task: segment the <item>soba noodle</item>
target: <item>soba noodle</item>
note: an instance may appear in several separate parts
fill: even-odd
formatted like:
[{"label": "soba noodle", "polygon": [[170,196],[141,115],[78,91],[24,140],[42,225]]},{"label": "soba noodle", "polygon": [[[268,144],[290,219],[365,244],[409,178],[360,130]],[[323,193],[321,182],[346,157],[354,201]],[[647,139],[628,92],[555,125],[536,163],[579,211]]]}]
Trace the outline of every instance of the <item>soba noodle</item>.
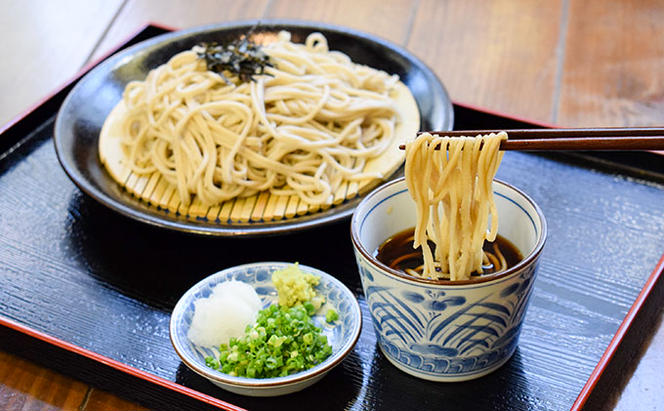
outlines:
[{"label": "soba noodle", "polygon": [[147,175],[157,171],[170,183],[176,186],[180,200],[188,205],[195,194],[204,205],[214,205],[235,197],[244,197],[266,190],[278,195],[296,195],[309,204],[331,204],[336,189],[344,182],[385,177],[376,173],[363,173],[364,164],[370,159],[379,155],[391,144],[398,115],[390,93],[399,79],[384,72],[353,63],[344,53],[329,51],[325,37],[319,33],[310,34],[303,45],[290,42],[290,33],[281,32],[276,42],[263,46],[263,50],[272,60],[274,67],[266,67],[266,75],[255,76],[256,81],[241,83],[229,75],[230,85],[219,75],[207,70],[205,61],[198,57],[195,49],[179,53],[163,65],[151,71],[144,81],[129,82],[122,97],[128,113],[122,120],[123,144],[130,168],[137,174]]},{"label": "soba noodle", "polygon": [[[431,278],[448,278],[453,281],[469,279],[472,272],[483,273],[482,264],[499,264],[502,256],[499,251],[494,255],[486,255],[483,250],[484,240],[495,241],[498,229],[498,217],[493,197],[492,182],[502,158],[499,148],[501,140],[507,139],[507,135],[502,132],[483,136],[454,138],[433,136],[425,132],[406,145],[406,160],[405,173],[408,189],[416,204],[417,218],[414,235],[414,248],[421,247],[424,259],[423,276]],[[428,239],[435,243],[435,253],[430,248]]]}]

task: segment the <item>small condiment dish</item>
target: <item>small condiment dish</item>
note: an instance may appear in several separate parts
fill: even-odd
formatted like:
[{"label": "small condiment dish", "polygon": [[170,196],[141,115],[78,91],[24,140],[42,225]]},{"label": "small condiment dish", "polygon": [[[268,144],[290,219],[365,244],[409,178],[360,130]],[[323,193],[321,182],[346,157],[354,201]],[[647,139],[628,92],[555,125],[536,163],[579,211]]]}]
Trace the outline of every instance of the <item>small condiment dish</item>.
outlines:
[{"label": "small condiment dish", "polygon": [[[351,352],[359,337],[362,322],[360,308],[354,295],[343,283],[325,272],[300,264],[300,269],[320,277],[320,283],[315,287],[317,294],[325,298],[325,303],[312,318],[314,322],[327,337],[333,353],[326,360],[310,369],[284,377],[257,379],[231,376],[206,366],[205,361],[206,356],[218,356],[218,350],[194,345],[187,336],[194,312],[194,300],[208,297],[215,286],[223,281],[236,280],[252,285],[261,299],[264,308],[272,304],[277,304],[278,298],[277,292],[271,280],[272,273],[293,264],[281,262],[262,262],[237,266],[223,270],[200,281],[185,293],[177,303],[171,315],[170,328],[170,338],[175,350],[185,365],[221,388],[242,395],[262,397],[283,395],[299,391],[315,383],[345,358]],[[328,324],[324,318],[328,307],[337,311],[339,318],[332,324]]]}]

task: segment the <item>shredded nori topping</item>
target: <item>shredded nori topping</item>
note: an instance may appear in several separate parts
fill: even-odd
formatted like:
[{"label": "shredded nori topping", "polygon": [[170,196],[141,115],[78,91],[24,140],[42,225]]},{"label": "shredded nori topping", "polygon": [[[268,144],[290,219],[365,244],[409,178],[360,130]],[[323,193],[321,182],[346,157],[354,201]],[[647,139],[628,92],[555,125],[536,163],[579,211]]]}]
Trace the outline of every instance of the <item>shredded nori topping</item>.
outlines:
[{"label": "shredded nori topping", "polygon": [[236,75],[241,82],[255,81],[254,75],[268,74],[264,72],[266,67],[273,67],[269,56],[261,50],[261,46],[249,40],[249,36],[243,36],[226,44],[219,44],[215,42],[209,43],[201,43],[198,45],[204,49],[198,52],[199,58],[205,59],[208,70],[219,74],[228,84],[232,83],[224,74],[225,71]]}]

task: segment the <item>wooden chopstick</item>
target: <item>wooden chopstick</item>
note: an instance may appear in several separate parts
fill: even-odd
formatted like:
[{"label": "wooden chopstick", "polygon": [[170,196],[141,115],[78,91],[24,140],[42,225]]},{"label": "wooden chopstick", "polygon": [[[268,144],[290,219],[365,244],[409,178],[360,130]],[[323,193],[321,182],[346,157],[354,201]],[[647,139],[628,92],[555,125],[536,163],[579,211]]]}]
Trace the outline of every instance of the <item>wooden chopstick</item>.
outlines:
[{"label": "wooden chopstick", "polygon": [[[453,137],[472,136],[494,132],[505,131],[508,135],[509,139],[501,142],[500,149],[505,150],[532,151],[555,151],[572,150],[576,151],[597,150],[610,151],[633,150],[664,150],[664,128],[592,128],[560,129],[526,129],[504,130],[473,130],[451,131],[434,131],[430,134]],[[405,149],[405,146],[400,146],[399,149]]]}]

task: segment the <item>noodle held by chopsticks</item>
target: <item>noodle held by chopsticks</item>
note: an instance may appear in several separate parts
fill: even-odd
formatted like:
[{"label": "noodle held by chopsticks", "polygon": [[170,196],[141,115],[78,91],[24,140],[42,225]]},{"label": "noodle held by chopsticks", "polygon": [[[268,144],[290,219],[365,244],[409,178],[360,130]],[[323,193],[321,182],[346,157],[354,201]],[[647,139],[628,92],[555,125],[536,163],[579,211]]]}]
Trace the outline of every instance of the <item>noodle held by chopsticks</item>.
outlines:
[{"label": "noodle held by chopsticks", "polygon": [[[406,160],[405,173],[408,189],[416,204],[417,219],[413,247],[421,247],[424,258],[423,276],[430,278],[447,278],[447,273],[451,281],[469,279],[472,272],[483,273],[482,264],[485,259],[483,248],[484,240],[495,241],[498,229],[498,217],[493,197],[492,182],[503,155],[499,149],[500,141],[507,138],[505,132],[475,137],[437,137],[425,132],[406,145]],[[435,254],[429,246],[428,239],[435,243]]]}]

